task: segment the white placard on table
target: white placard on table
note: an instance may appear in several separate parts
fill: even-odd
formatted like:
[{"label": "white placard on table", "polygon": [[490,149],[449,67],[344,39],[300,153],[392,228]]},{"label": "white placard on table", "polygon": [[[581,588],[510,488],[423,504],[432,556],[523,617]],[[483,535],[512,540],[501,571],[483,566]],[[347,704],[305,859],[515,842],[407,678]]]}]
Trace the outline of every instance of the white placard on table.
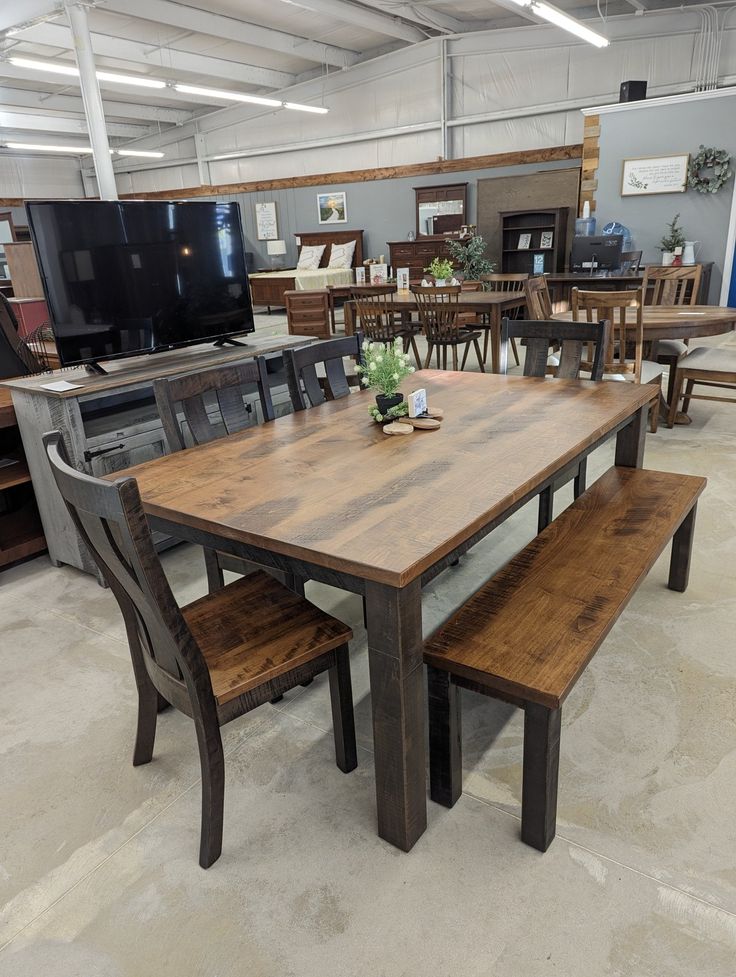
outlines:
[{"label": "white placard on table", "polygon": [[63,392],[74,389],[81,388],[83,385],[62,380],[49,383],[41,384],[42,388],[56,392]]},{"label": "white placard on table", "polygon": [[623,160],[621,196],[628,196],[683,192],[686,190],[689,159],[689,153],[669,156],[628,159]]},{"label": "white placard on table", "polygon": [[364,285],[366,282],[366,268],[362,266],[357,266],[355,269],[355,281],[357,285]]},{"label": "white placard on table", "polygon": [[278,239],[278,231],[276,211],[276,202],[271,202],[255,203],[255,209],[258,240],[273,240]]},{"label": "white placard on table", "polygon": [[400,291],[408,291],[410,282],[410,268],[398,268],[396,272],[397,288]]},{"label": "white placard on table", "polygon": [[375,263],[369,266],[370,283],[375,285],[378,284],[386,284],[388,277],[388,265],[384,263]]}]

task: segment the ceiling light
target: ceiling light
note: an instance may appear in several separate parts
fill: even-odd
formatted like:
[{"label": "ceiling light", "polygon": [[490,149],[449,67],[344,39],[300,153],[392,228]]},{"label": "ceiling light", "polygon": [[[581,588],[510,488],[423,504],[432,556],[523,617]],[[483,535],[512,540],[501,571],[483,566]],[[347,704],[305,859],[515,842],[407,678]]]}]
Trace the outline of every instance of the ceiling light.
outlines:
[{"label": "ceiling light", "polygon": [[281,107],[283,103],[281,101],[268,98],[236,92],[178,83],[173,86],[177,92],[184,94],[198,95],[212,98],[237,101],[273,107]]},{"label": "ceiling light", "polygon": [[120,156],[133,157],[154,158],[156,159],[164,157],[165,153],[158,151],[130,150],[123,149],[110,150]]},{"label": "ceiling light", "polygon": [[531,11],[551,23],[600,48],[609,46],[609,40],[586,26],[579,21],[569,16],[556,8],[545,3],[535,0],[531,4]]},{"label": "ceiling light", "polygon": [[[78,68],[72,65],[58,62],[50,62],[18,57],[10,57],[10,62],[17,66],[51,73],[55,73],[78,77],[79,73]],[[159,89],[166,88],[167,82],[141,75],[124,75],[100,70],[95,72],[98,80],[136,86]]]},{"label": "ceiling light", "polygon": [[91,154],[93,149],[89,146],[62,146],[42,144],[7,142],[6,144],[7,148],[40,151]]},{"label": "ceiling light", "polygon": [[287,109],[316,113],[321,114],[325,114],[329,112],[329,109],[324,107],[301,104],[300,103],[284,102],[283,107]]}]

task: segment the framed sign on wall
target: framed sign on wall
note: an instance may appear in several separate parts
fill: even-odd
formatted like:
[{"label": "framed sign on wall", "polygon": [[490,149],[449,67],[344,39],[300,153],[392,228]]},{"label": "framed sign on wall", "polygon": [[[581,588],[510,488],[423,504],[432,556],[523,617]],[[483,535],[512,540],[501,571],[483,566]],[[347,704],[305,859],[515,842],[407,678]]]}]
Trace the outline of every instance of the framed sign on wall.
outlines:
[{"label": "framed sign on wall", "polygon": [[628,159],[623,160],[621,196],[629,196],[684,192],[686,190],[689,159],[689,154],[678,154],[669,156]]},{"label": "framed sign on wall", "polygon": [[278,231],[275,202],[263,202],[255,204],[257,235],[257,240],[274,240],[278,239]]}]

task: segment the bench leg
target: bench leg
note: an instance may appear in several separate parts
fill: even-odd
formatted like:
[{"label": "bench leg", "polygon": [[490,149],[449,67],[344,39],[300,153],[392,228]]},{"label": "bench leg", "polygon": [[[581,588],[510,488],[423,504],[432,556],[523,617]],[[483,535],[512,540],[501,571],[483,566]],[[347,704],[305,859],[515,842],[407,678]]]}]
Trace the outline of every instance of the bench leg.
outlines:
[{"label": "bench leg", "polygon": [[427,665],[428,683],[430,773],[430,795],[432,800],[450,809],[462,794],[462,750],[460,689],[451,682],[450,673]]},{"label": "bench leg", "polygon": [[586,490],[587,472],[587,458],[580,462],[576,476],[574,478],[574,498],[577,499]]},{"label": "bench leg", "polygon": [[550,485],[541,492],[539,496],[538,529],[539,534],[553,521],[554,493],[555,485]]},{"label": "bench leg", "polygon": [[527,703],[525,707],[523,761],[522,819],[521,836],[525,843],[543,852],[547,850],[555,835],[556,820],[561,714],[561,708],[551,709],[535,703]]},{"label": "bench leg", "polygon": [[683,521],[673,537],[668,585],[669,589],[681,592],[685,591],[688,584],[691,554],[692,550],[697,503],[695,504]]}]

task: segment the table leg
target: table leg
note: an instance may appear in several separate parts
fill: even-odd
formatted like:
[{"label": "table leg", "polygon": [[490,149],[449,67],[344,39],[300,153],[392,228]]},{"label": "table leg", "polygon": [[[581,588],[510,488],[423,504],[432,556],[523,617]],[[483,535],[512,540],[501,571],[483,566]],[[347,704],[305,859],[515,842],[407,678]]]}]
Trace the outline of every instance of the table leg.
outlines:
[{"label": "table leg", "polygon": [[629,423],[618,432],[616,443],[615,465],[642,468],[643,462],[648,413],[648,406],[644,406],[638,410]]},{"label": "table leg", "polygon": [[501,311],[499,305],[491,305],[489,311],[490,328],[491,336],[491,372],[496,374],[500,373],[501,345]]},{"label": "table leg", "polygon": [[353,336],[355,331],[354,316],[354,307],[352,301],[346,301],[343,306],[344,322],[345,336]]},{"label": "table leg", "polygon": [[426,794],[423,649],[421,610],[421,581],[417,580],[401,589],[370,582],[366,584],[366,602],[370,679],[372,699],[378,825],[379,837],[408,852],[426,828]]}]

